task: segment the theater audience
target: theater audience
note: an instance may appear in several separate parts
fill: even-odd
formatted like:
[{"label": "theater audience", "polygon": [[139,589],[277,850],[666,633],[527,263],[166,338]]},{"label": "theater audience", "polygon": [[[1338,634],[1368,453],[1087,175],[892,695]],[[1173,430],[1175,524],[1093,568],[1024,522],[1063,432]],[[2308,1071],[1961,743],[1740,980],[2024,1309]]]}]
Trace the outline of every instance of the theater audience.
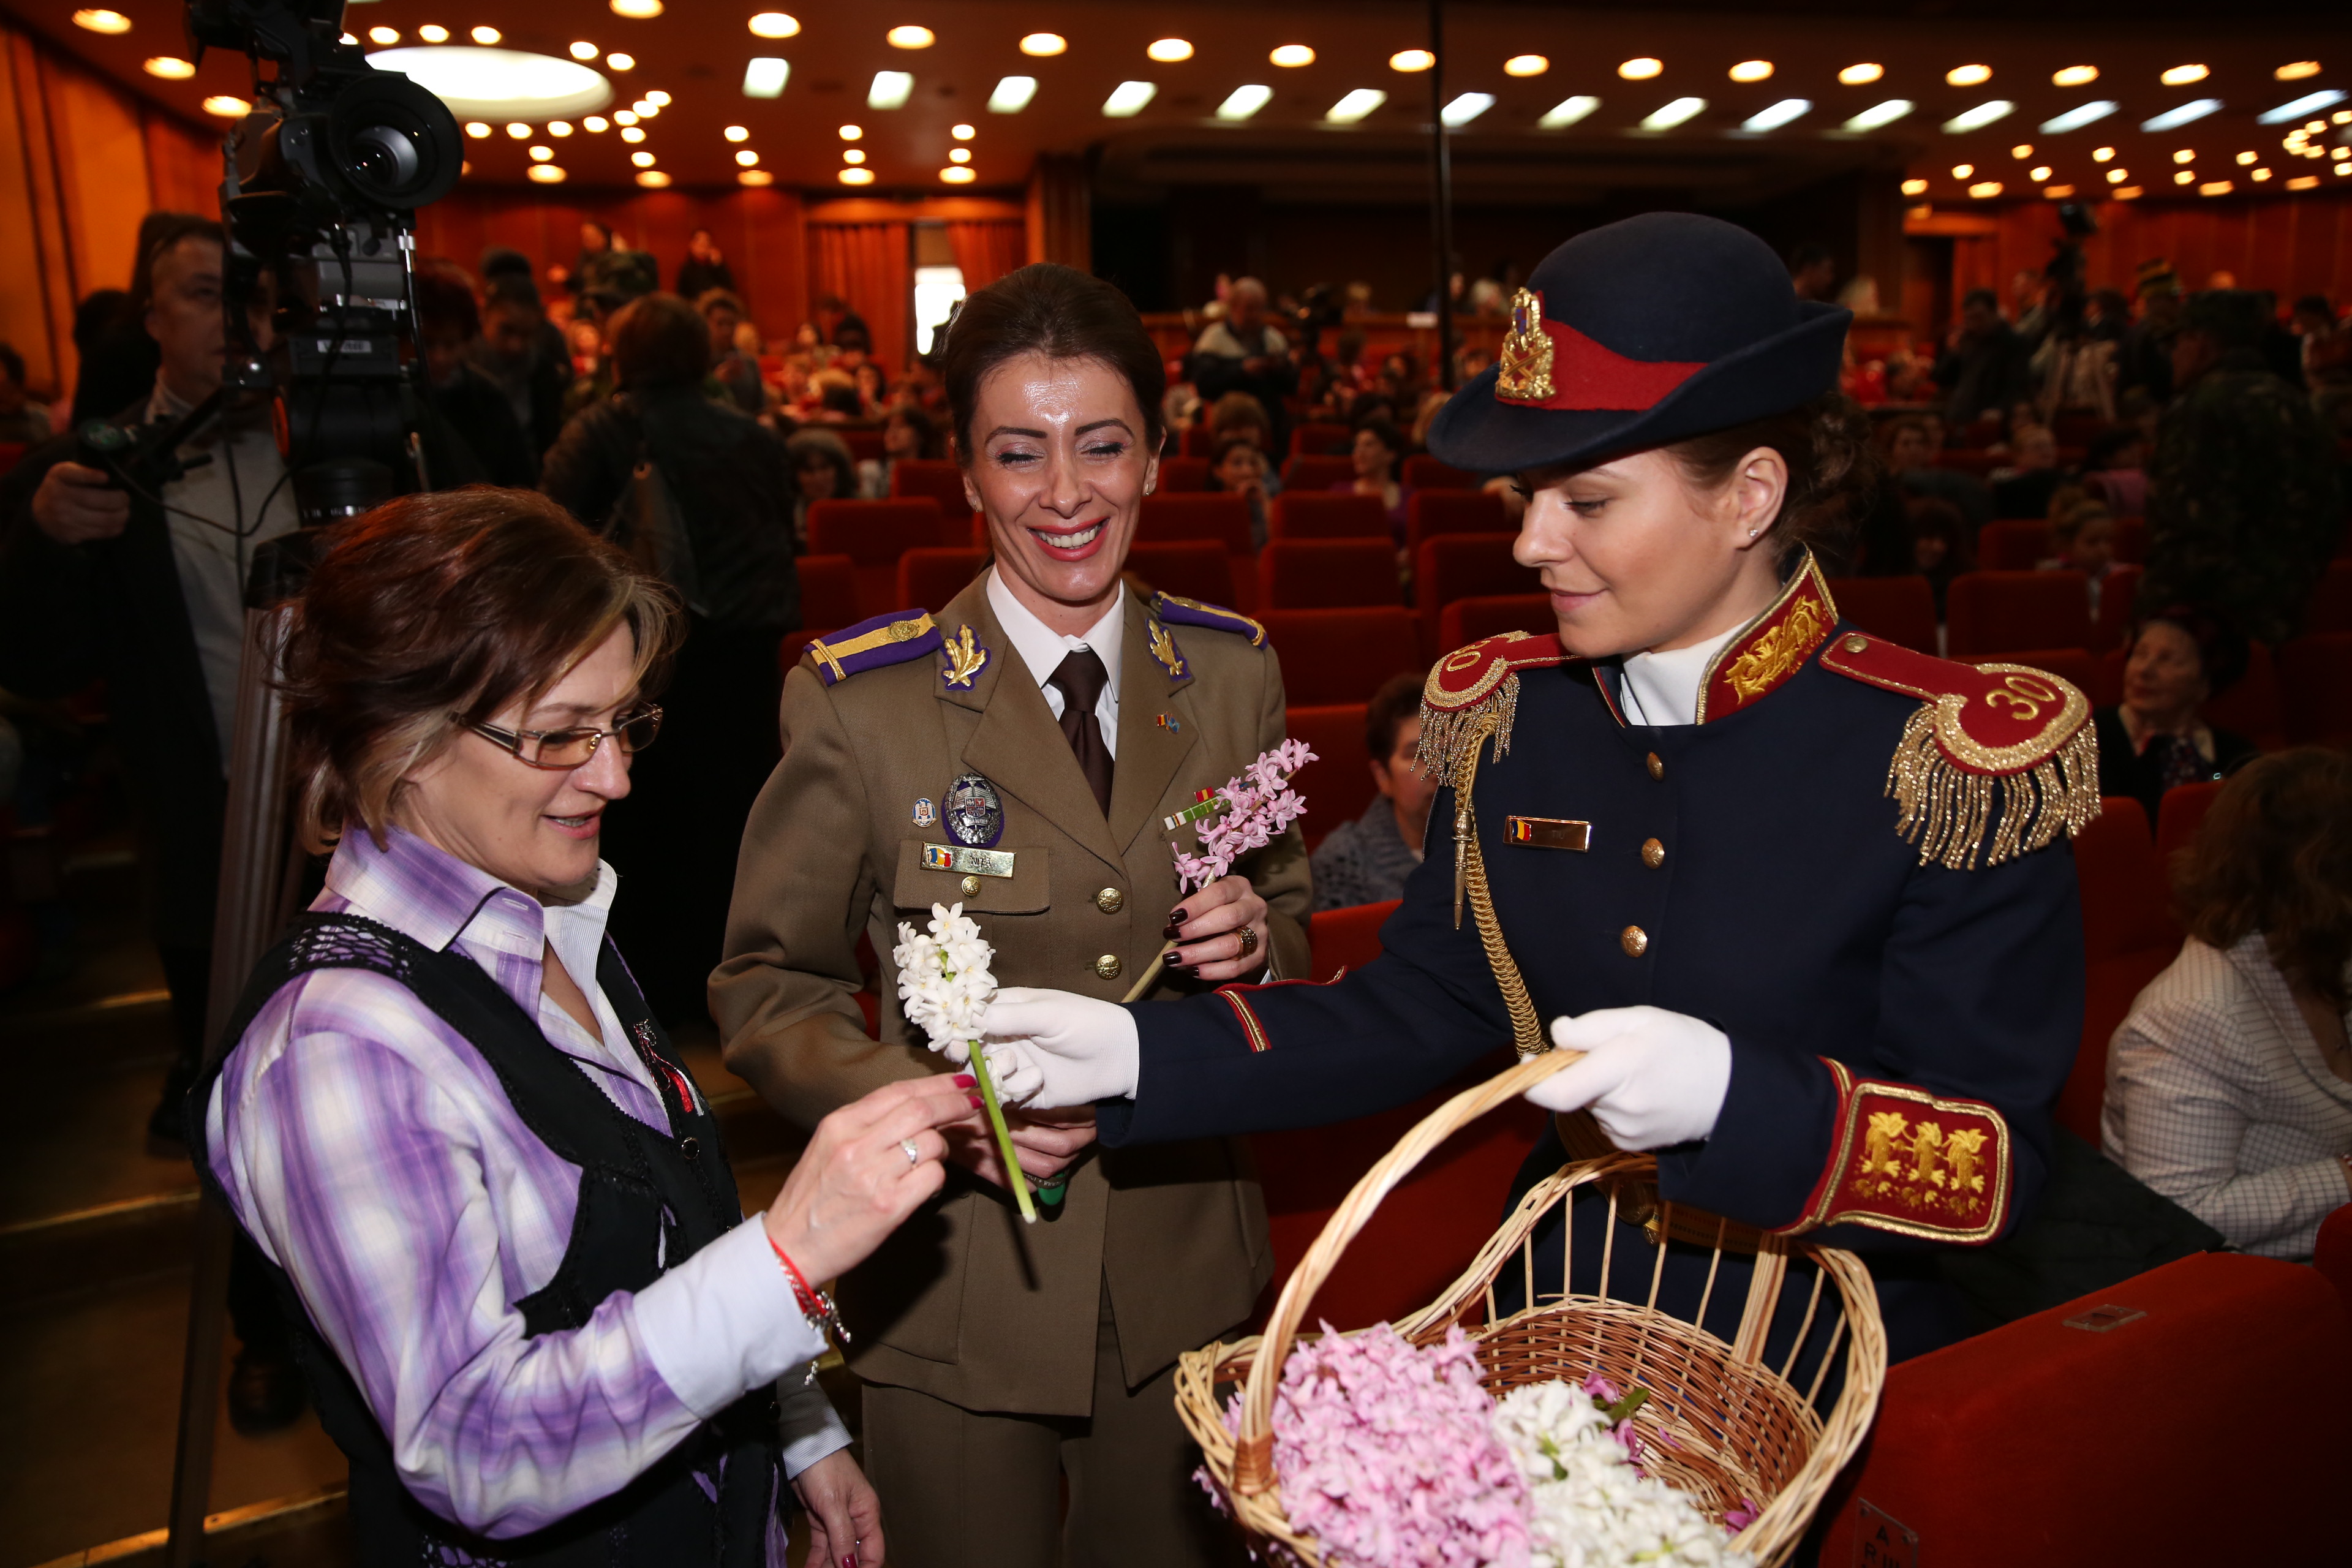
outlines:
[{"label": "theater audience", "polygon": [[471,279],[463,270],[446,259],[429,258],[415,265],[414,286],[425,365],[427,400],[474,459],[478,475],[432,476],[437,485],[451,485],[477,476],[501,487],[530,488],[538,477],[540,463],[503,390],[475,365],[483,334]]},{"label": "theater audience", "polygon": [[2000,315],[1993,290],[1979,287],[1964,295],[1960,321],[1949,336],[1933,372],[1933,380],[1946,393],[1945,417],[1954,426],[1969,425],[1988,414],[2001,415],[2028,395],[2030,346]]},{"label": "theater audience", "polygon": [[2084,483],[2095,497],[2103,499],[2115,515],[2121,517],[2144,516],[2147,495],[2147,479],[2144,471],[2145,442],[2136,426],[2124,426],[2101,432],[2087,447],[2083,476]]},{"label": "theater audience", "polygon": [[698,227],[689,234],[687,257],[679,265],[674,291],[681,298],[698,301],[713,289],[732,293],[737,286],[728,264],[708,228]]},{"label": "theater audience", "polygon": [[2179,329],[2184,300],[2177,276],[2167,262],[2143,264],[2137,280],[2139,320],[2126,331],[2117,354],[2117,383],[2119,393],[2127,399],[2137,393],[2157,407],[2170,400],[2175,391],[2171,357],[2173,345]]},{"label": "theater audience", "polygon": [[1355,476],[1350,479],[1333,483],[1332,492],[1374,496],[1380,502],[1394,538],[1401,543],[1405,537],[1410,493],[1398,476],[1405,447],[1404,439],[1386,418],[1375,416],[1358,422],[1349,452]]},{"label": "theater audience", "polygon": [[2104,504],[2088,499],[2079,489],[2068,488],[2053,500],[2051,533],[2053,555],[2037,563],[2038,570],[2073,570],[2084,574],[2088,586],[2090,613],[2095,621],[2101,611],[2104,587],[2114,565],[2116,528],[2113,517]]},{"label": "theater audience", "polygon": [[0,443],[36,444],[50,437],[50,411],[47,405],[32,400],[26,389],[25,364],[21,355],[10,345],[0,342]]},{"label": "theater audience", "polygon": [[1912,556],[1916,571],[1927,580],[1933,595],[1939,625],[1944,621],[1948,588],[1954,578],[1974,568],[1976,530],[1951,502],[1930,497],[1914,497],[1906,503],[1912,538]]},{"label": "theater audience", "polygon": [[817,501],[855,498],[857,494],[856,464],[847,445],[832,430],[806,428],[794,432],[784,443],[793,483],[791,492],[790,510],[792,532],[797,553],[809,550],[808,510]]},{"label": "theater audience", "polygon": [[2204,705],[2236,682],[2245,669],[2249,650],[2244,637],[2207,610],[2174,605],[2139,623],[2131,635],[2121,703],[2095,710],[2095,720],[2100,761],[2101,795],[2138,799],[2153,826],[2165,791],[2181,784],[2223,777],[2255,754],[2257,747],[2245,737],[2210,726],[2201,715]]},{"label": "theater audience", "polygon": [[697,296],[680,296],[693,299],[709,329],[711,361],[711,376],[724,395],[743,412],[756,416],[765,404],[765,390],[758,360],[738,347],[737,340],[746,314],[740,299],[724,288],[712,288]]},{"label": "theater audience", "polygon": [[1936,467],[1935,458],[1939,445],[1935,426],[1925,416],[1900,416],[1881,426],[1877,434],[1886,468],[1907,496],[1932,498],[1950,504],[1964,517],[1972,530],[1979,530],[1995,517],[1991,492],[1982,479],[1963,470]]},{"label": "theater audience", "polygon": [[2067,477],[2060,466],[2056,437],[2049,427],[2038,423],[2013,426],[2010,444],[2012,460],[2009,466],[1994,470],[1990,479],[1996,516],[2006,519],[2046,517],[2053,498]]},{"label": "theater audience", "polygon": [[857,462],[858,495],[866,499],[881,499],[890,496],[893,468],[901,460],[940,460],[943,457],[943,438],[931,416],[919,407],[903,404],[891,409],[882,428],[883,458]]},{"label": "theater audience", "polygon": [[1248,431],[1234,431],[1217,438],[1213,448],[1207,487],[1210,490],[1244,496],[1250,505],[1253,549],[1263,549],[1268,538],[1268,490],[1270,482],[1267,458]]},{"label": "theater audience", "polygon": [[2352,757],[2337,750],[2300,748],[2249,762],[2221,792],[2175,875],[2178,909],[2189,934],[2179,958],[2139,995],[2109,1047],[2102,1136],[2107,1156],[2221,1232],[2238,1250],[2292,1259],[2309,1258],[2324,1217],[2352,1199],[2352,1047],[2347,1034],[2347,988],[2352,988]]},{"label": "theater audience", "polygon": [[1268,414],[1272,437],[1268,449],[1281,451],[1287,437],[1286,400],[1297,388],[1297,369],[1289,357],[1287,338],[1266,320],[1267,292],[1259,279],[1246,277],[1235,279],[1224,297],[1225,314],[1204,329],[1195,342],[1189,362],[1190,377],[1203,399],[1213,403],[1231,392],[1251,395]]},{"label": "theater audience", "polygon": [[1423,676],[1400,675],[1383,685],[1367,706],[1365,736],[1369,766],[1378,793],[1359,818],[1335,826],[1319,844],[1309,860],[1316,910],[1323,910],[1400,898],[1407,878],[1423,859],[1426,826],[1438,782],[1416,768]]},{"label": "theater audience", "polygon": [[1270,457],[1274,455],[1272,422],[1265,405],[1247,392],[1233,392],[1217,398],[1207,412],[1211,444],[1228,435],[1238,435],[1252,442]]},{"label": "theater audience", "polygon": [[510,412],[528,438],[534,467],[562,432],[564,397],[573,374],[563,331],[549,321],[527,266],[521,270],[486,271],[481,336],[473,343],[473,364],[501,391]]}]

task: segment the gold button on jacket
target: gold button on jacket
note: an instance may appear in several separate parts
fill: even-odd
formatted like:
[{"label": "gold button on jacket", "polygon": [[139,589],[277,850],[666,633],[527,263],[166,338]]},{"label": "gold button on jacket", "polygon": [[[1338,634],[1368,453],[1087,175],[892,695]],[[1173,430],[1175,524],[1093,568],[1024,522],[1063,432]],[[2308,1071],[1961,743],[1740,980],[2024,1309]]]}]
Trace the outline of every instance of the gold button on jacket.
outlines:
[{"label": "gold button on jacket", "polygon": [[[1176,677],[1151,652],[1149,604],[1126,597],[1113,795],[1106,819],[1042,693],[989,607],[983,579],[967,587],[934,620],[951,642],[966,626],[988,656],[968,688],[946,686],[940,653],[854,673],[827,687],[806,664],[789,674],[781,711],[784,755],[747,825],[724,954],[709,993],[730,1066],[801,1129],[883,1083],[949,1070],[943,1058],[909,1041],[888,965],[898,921],[960,900],[993,946],[1000,985],[1057,987],[1116,1002],[1159,952],[1163,914],[1179,897],[1163,818],[1237,773],[1285,734],[1285,697],[1276,657],[1242,636],[1195,626],[1173,627],[1185,673]],[[842,1283],[840,1300],[858,1374],[971,1409],[1084,1416],[1093,1405],[1096,1332],[1106,1283],[1129,1387],[1246,1319],[1272,1267],[1263,1206],[1246,1152],[1234,1142],[1208,1140],[1108,1151],[1096,1148],[1075,1168],[1058,1219],[1024,1226],[1008,1195],[951,1164],[947,1189]],[[1011,877],[979,876],[980,892],[963,895],[959,874],[925,868],[922,845],[950,843],[942,824],[913,825],[915,800],[943,801],[953,779],[982,773],[1001,796]],[[1296,831],[1242,866],[1270,906],[1268,959],[1277,977],[1307,975],[1307,861]],[[878,1040],[867,1033],[858,1003],[860,936],[881,956]],[[1151,994],[1168,998],[1211,988],[1171,974]]]},{"label": "gold button on jacket", "polygon": [[1641,847],[1642,858],[1646,866],[1655,869],[1663,864],[1666,854],[1664,847],[1661,841],[1654,837],[1646,838]]},{"label": "gold button on jacket", "polygon": [[1650,940],[1646,932],[1639,926],[1628,925],[1621,933],[1621,947],[1628,956],[1640,957],[1646,952]]}]

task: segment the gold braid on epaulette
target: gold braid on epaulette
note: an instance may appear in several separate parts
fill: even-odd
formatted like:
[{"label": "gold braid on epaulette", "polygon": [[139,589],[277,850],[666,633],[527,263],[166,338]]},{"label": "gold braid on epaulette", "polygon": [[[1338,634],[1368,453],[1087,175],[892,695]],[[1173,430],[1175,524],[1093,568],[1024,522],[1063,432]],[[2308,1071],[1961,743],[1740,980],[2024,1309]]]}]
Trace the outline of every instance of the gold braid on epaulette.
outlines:
[{"label": "gold braid on epaulette", "polygon": [[1508,753],[1519,689],[1519,679],[1516,672],[1507,674],[1497,687],[1480,700],[1454,708],[1440,708],[1424,697],[1421,709],[1422,728],[1416,748],[1416,768],[1425,776],[1451,781],[1456,776],[1463,756],[1472,753],[1489,734],[1493,737],[1493,759],[1499,762]]},{"label": "gold braid on epaulette", "polygon": [[[1896,830],[1907,841],[1918,842],[1922,866],[1934,859],[1953,869],[1972,869],[1980,853],[1988,868],[2048,846],[2062,830],[2073,837],[2100,814],[2100,801],[2095,731],[2088,722],[2042,761],[2025,770],[1998,773],[1975,772],[1956,765],[1938,741],[1938,718],[1943,706],[1958,698],[1925,702],[1908,721],[1890,765],[1885,792],[1901,808]],[[1946,739],[1960,732],[1956,721],[1942,726]]]},{"label": "gold braid on epaulette", "polygon": [[[1456,898],[1454,907],[1455,927],[1459,928],[1463,899],[1467,896],[1475,926],[1510,1018],[1515,1048],[1522,1060],[1549,1048],[1533,1004],[1503,935],[1494,908],[1476,832],[1472,799],[1481,742],[1506,723],[1487,706],[1470,710],[1469,721],[1457,738],[1465,742],[1456,752],[1450,776],[1455,790]],[[1507,691],[1517,685],[1515,677],[1505,684]]]}]

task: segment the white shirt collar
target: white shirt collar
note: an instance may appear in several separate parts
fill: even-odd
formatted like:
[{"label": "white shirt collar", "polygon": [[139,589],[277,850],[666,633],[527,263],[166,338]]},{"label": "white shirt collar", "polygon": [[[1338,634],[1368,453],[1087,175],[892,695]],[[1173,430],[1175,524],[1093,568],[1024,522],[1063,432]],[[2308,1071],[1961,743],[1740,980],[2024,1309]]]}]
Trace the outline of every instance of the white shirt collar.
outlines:
[{"label": "white shirt collar", "polygon": [[1623,658],[1621,702],[1627,722],[1654,728],[1694,724],[1701,684],[1712,660],[1743,627],[1735,627],[1715,637],[1688,647],[1663,652],[1640,652]]},{"label": "white shirt collar", "polygon": [[1003,581],[1001,568],[992,568],[987,584],[988,600],[1006,635],[1058,721],[1062,712],[1063,694],[1047,682],[1065,658],[1074,649],[1089,648],[1101,659],[1108,676],[1096,710],[1108,749],[1116,755],[1125,595],[1123,584],[1108,610],[1081,637],[1066,637],[1052,630],[1016,597]]}]

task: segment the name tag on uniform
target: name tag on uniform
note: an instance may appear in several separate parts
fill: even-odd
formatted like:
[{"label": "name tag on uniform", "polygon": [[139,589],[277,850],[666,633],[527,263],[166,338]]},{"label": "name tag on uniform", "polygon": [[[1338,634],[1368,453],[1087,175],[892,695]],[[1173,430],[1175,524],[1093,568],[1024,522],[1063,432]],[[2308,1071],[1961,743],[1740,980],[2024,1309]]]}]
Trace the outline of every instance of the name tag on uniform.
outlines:
[{"label": "name tag on uniform", "polygon": [[926,868],[952,873],[1009,879],[1014,875],[1015,854],[1012,852],[966,847],[926,844],[921,848],[922,866]]},{"label": "name tag on uniform", "polygon": [[1512,816],[1506,818],[1506,839],[1510,845],[1584,852],[1590,848],[1591,825],[1588,821]]}]

